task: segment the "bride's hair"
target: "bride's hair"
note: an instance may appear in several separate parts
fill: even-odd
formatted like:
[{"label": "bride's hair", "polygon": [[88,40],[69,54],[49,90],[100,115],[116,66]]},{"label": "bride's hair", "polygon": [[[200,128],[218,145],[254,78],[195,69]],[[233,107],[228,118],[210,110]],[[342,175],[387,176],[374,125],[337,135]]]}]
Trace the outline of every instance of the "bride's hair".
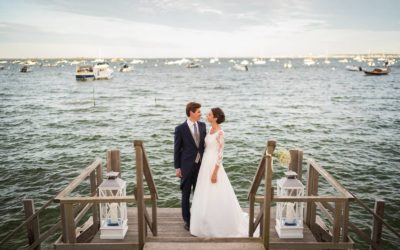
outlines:
[{"label": "bride's hair", "polygon": [[225,120],[225,115],[222,109],[217,107],[216,108],[212,108],[211,110],[212,112],[214,117],[218,119],[217,120],[216,122],[219,124],[223,123]]}]

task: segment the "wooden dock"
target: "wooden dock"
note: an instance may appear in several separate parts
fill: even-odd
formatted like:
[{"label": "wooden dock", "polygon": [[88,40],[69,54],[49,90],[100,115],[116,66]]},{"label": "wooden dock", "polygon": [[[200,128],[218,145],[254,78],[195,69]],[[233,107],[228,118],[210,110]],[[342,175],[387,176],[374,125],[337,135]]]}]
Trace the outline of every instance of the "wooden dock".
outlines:
[{"label": "wooden dock", "polygon": [[[210,238],[194,237],[184,229],[180,208],[161,208],[157,206],[158,193],[142,141],[134,141],[136,165],[136,187],[133,195],[106,197],[99,196],[99,187],[103,181],[102,159],[97,159],[87,167],[66,187],[55,197],[44,204],[42,208],[36,210],[32,199],[24,200],[25,221],[6,236],[0,243],[0,248],[25,226],[27,230],[28,240],[28,249],[40,250],[41,243],[53,235],[62,232],[54,244],[54,250],[115,250],[124,249],[153,250],[157,249],[192,250],[219,249],[223,250],[272,249],[354,249],[354,242],[347,234],[351,230],[370,245],[371,249],[381,249],[380,241],[383,224],[400,239],[400,234],[383,220],[384,200],[376,200],[374,212],[347,190],[331,175],[314,161],[308,161],[306,186],[307,190],[305,196],[278,196],[272,185],[272,154],[275,148],[276,141],[268,141],[264,150],[248,194],[249,208],[243,210],[249,213],[249,236],[240,238]],[[122,202],[135,205],[128,208],[128,232],[123,240],[110,240],[100,239],[100,220],[99,203],[117,203]],[[303,239],[280,239],[275,229],[275,202],[305,202],[303,227]],[[368,235],[349,220],[350,203],[355,201],[373,216],[372,234]],[[40,232],[39,214],[54,202],[59,203],[61,220],[49,227],[46,232]],[[291,161],[288,168],[296,172],[301,180],[303,155],[301,150],[291,150]],[[109,150],[107,154],[107,171],[121,172],[119,150]],[[87,178],[90,182],[90,196],[70,196]],[[336,191],[332,194],[323,196],[318,193],[319,179],[323,179]],[[258,190],[263,180],[265,186],[263,195],[259,194]],[[147,185],[149,195],[144,194],[144,181]],[[260,235],[254,235],[256,227],[260,227]]]},{"label": "wooden dock", "polygon": [[[164,249],[189,249],[193,250],[214,249],[224,249],[222,250],[233,249],[250,250],[264,249],[263,243],[260,237],[254,238],[204,238],[192,236],[189,231],[184,229],[180,208],[158,208],[158,235],[154,236],[148,235],[144,247],[145,250]],[[137,212],[135,208],[128,209],[128,231],[124,240],[110,240],[100,239],[100,233],[98,232],[91,241],[92,249],[100,249],[111,244],[113,246],[107,249],[138,249],[138,233]],[[271,217],[270,231],[271,235],[271,242],[317,242],[312,233],[306,226],[303,232],[304,234],[304,239],[280,239],[275,230],[275,218]],[[61,245],[56,249],[65,249]],[[248,213],[248,208],[243,210]]]}]

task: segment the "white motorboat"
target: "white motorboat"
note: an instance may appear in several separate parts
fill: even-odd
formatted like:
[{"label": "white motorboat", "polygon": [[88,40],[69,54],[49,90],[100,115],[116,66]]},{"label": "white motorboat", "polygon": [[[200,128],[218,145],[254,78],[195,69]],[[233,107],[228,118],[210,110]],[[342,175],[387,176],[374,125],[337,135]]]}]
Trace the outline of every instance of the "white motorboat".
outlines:
[{"label": "white motorboat", "polygon": [[254,58],[252,59],[253,63],[253,64],[258,65],[265,65],[266,63],[266,61],[260,58]]},{"label": "white motorboat", "polygon": [[128,64],[125,64],[120,68],[120,72],[129,72],[134,70],[133,66],[129,66]]},{"label": "white motorboat", "polygon": [[211,64],[218,63],[219,61],[219,59],[217,58],[211,58],[209,62]]},{"label": "white motorboat", "polygon": [[248,71],[248,66],[246,65],[239,64],[235,64],[233,67],[233,69],[240,71]]},{"label": "white motorboat", "polygon": [[289,62],[284,64],[284,68],[288,68],[288,69],[292,68],[292,64],[290,60]]},{"label": "white motorboat", "polygon": [[305,58],[303,61],[304,64],[308,66],[314,65],[316,62],[311,58]]},{"label": "white motorboat", "polygon": [[349,65],[347,65],[346,68],[346,70],[351,71],[362,71],[362,70],[361,66]]},{"label": "white motorboat", "polygon": [[93,80],[95,79],[93,67],[90,65],[82,65],[76,67],[76,80],[80,81]]},{"label": "white motorboat", "polygon": [[110,68],[109,64],[103,61],[96,64],[93,68],[94,76],[96,80],[107,79],[111,79],[113,76],[113,69]]}]

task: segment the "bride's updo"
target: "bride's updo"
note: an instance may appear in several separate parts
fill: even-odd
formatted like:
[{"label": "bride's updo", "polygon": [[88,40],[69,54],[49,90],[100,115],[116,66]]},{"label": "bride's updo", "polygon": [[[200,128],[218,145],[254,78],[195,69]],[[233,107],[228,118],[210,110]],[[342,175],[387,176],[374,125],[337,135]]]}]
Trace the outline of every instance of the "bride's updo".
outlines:
[{"label": "bride's updo", "polygon": [[219,124],[223,123],[225,120],[225,115],[222,109],[217,107],[216,108],[212,108],[211,110],[213,114],[214,117],[218,119],[215,121]]}]

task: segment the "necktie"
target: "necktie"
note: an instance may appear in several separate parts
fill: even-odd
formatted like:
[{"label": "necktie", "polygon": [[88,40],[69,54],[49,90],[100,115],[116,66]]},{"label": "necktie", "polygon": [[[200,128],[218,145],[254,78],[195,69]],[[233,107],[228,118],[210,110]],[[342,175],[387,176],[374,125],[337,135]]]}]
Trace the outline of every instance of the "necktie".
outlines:
[{"label": "necktie", "polygon": [[[195,141],[197,148],[199,148],[199,144],[200,140],[199,133],[197,129],[197,123],[194,123],[194,133]],[[195,163],[199,163],[200,157],[200,155],[198,151],[195,161]]]},{"label": "necktie", "polygon": [[194,123],[194,133],[195,141],[198,148],[199,146],[199,142],[200,140],[198,131],[197,127],[197,123]]}]

